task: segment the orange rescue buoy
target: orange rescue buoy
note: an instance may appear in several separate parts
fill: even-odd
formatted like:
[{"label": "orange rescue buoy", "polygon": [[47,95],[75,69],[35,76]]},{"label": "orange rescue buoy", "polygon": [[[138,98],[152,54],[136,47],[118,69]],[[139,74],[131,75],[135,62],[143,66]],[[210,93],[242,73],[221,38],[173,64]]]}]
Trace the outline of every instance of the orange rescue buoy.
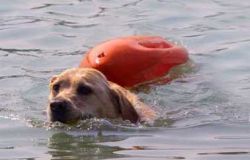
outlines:
[{"label": "orange rescue buoy", "polygon": [[107,78],[107,79],[120,85],[126,87],[131,87],[145,82],[150,81],[163,76],[167,74],[170,69],[175,66],[187,62],[188,58],[188,54],[186,49],[182,47],[169,42],[162,38],[157,36],[130,36],[128,37],[119,38],[107,41],[98,45],[87,52],[81,62],[80,67],[89,67],[94,68],[102,72]]}]

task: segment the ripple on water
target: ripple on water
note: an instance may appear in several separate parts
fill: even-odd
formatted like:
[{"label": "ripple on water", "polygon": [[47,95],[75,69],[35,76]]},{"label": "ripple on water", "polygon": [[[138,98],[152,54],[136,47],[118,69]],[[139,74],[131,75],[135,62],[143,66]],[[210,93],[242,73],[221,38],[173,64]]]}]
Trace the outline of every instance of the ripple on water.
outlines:
[{"label": "ripple on water", "polygon": [[[204,159],[208,160],[221,159],[249,159],[249,119],[250,115],[249,102],[250,86],[249,61],[249,39],[250,35],[249,2],[245,1],[208,0],[202,1],[197,0],[187,1],[167,1],[161,0],[155,1],[137,0],[121,1],[79,0],[45,1],[4,0],[0,7],[0,123],[0,158],[5,159],[83,159],[106,159],[110,158],[139,159]],[[165,85],[153,85],[150,91],[137,93],[144,101],[155,108],[160,113],[160,117],[153,126],[143,125],[134,125],[129,123],[98,119],[83,121],[74,126],[58,124],[48,125],[44,111],[47,105],[48,85],[49,78],[67,68],[78,66],[84,52],[100,42],[111,38],[133,34],[139,34],[160,35],[186,46],[195,65],[194,70]]]}]

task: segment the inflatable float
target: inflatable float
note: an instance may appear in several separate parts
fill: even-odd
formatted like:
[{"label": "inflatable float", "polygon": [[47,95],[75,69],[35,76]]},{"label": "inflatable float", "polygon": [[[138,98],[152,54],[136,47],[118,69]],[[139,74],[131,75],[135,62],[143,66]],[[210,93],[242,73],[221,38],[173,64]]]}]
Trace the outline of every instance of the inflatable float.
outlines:
[{"label": "inflatable float", "polygon": [[178,46],[160,37],[156,36],[131,36],[127,37],[119,38],[107,41],[96,46],[86,53],[80,64],[80,67],[89,67],[94,68],[102,72],[107,78],[107,79],[120,85],[126,87],[132,87],[156,79],[165,75],[170,71],[170,69],[178,65],[183,64],[188,61],[188,53],[186,49],[180,46]]}]

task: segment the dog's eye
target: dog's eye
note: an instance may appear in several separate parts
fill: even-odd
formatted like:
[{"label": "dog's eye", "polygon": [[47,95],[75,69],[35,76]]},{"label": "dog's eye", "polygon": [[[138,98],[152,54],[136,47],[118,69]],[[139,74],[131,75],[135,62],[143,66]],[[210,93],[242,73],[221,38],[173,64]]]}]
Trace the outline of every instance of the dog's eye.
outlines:
[{"label": "dog's eye", "polygon": [[55,84],[54,86],[53,84],[53,91],[58,92],[59,92],[60,86],[59,84]]},{"label": "dog's eye", "polygon": [[88,86],[84,85],[80,85],[77,89],[77,93],[81,95],[87,95],[91,93],[92,93],[92,89]]}]

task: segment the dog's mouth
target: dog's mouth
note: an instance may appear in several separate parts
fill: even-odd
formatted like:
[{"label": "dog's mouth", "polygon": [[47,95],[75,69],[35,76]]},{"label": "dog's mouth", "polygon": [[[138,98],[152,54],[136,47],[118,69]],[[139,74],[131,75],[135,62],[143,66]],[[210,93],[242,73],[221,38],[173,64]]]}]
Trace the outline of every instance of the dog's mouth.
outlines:
[{"label": "dog's mouth", "polygon": [[82,120],[90,119],[94,117],[92,114],[88,113],[82,113],[81,117],[79,118]]},{"label": "dog's mouth", "polygon": [[76,124],[82,120],[87,120],[95,117],[91,114],[82,114],[81,116],[74,119],[65,119],[61,118],[55,119],[55,117],[52,121],[51,119],[51,122],[60,122],[66,124],[72,125]]},{"label": "dog's mouth", "polygon": [[50,122],[60,122],[66,124],[71,124],[76,123],[80,120],[80,116],[70,117],[67,115],[65,113],[60,116],[56,115],[55,115],[52,113],[49,117]]},{"label": "dog's mouth", "polygon": [[67,112],[69,113],[64,113],[66,112],[59,114],[61,115],[54,114],[50,112],[48,115],[50,123],[51,122],[60,122],[66,124],[74,124],[80,121],[81,120],[85,120],[89,119],[94,118],[94,115],[89,113],[79,113],[80,111],[78,113],[80,114],[75,114],[75,113],[71,115],[72,114],[69,114],[70,111]]}]

